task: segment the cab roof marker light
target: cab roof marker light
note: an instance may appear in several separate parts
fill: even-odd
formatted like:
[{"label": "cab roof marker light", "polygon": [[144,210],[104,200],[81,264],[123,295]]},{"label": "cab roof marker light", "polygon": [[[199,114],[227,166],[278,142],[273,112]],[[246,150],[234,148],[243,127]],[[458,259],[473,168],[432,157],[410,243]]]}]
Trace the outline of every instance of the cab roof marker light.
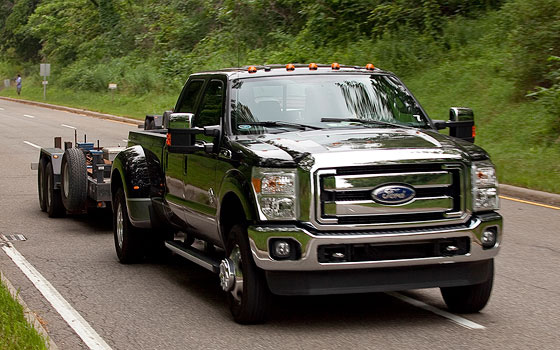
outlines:
[{"label": "cab roof marker light", "polygon": [[318,69],[318,65],[315,63],[310,63],[309,66],[309,70],[316,70]]},{"label": "cab roof marker light", "polygon": [[294,71],[295,69],[295,65],[290,63],[291,64],[287,64],[286,66],[286,70],[289,71]]},{"label": "cab roof marker light", "polygon": [[257,72],[257,68],[255,66],[252,66],[248,67],[248,72],[251,73],[255,73]]},{"label": "cab roof marker light", "polygon": [[334,64],[333,62],[331,66],[332,70],[340,70],[340,64],[335,62]]},{"label": "cab roof marker light", "polygon": [[375,67],[373,64],[369,63],[368,63],[365,68],[367,69],[365,70],[369,70],[372,71],[376,68]]}]

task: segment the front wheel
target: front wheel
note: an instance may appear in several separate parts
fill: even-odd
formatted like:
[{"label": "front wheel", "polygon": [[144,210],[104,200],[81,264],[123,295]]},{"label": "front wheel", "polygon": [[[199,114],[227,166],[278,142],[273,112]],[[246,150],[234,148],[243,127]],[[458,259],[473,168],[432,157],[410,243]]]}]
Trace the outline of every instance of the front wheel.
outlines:
[{"label": "front wheel", "polygon": [[230,286],[228,294],[228,301],[232,315],[237,323],[244,324],[253,324],[265,322],[268,315],[270,294],[263,271],[257,268],[253,260],[248,241],[247,229],[240,225],[234,225],[229,233],[226,253],[231,264],[235,277],[232,281],[233,285]]},{"label": "front wheel", "polygon": [[114,239],[117,256],[120,262],[124,264],[137,263],[143,258],[144,248],[144,232],[140,229],[133,226],[129,219],[124,191],[121,186],[117,191],[113,200],[113,223]]},{"label": "front wheel", "polygon": [[490,262],[490,276],[485,282],[473,285],[440,288],[442,296],[449,310],[453,312],[462,313],[474,313],[483,309],[486,305],[490,297],[493,285],[494,269],[493,259]]}]

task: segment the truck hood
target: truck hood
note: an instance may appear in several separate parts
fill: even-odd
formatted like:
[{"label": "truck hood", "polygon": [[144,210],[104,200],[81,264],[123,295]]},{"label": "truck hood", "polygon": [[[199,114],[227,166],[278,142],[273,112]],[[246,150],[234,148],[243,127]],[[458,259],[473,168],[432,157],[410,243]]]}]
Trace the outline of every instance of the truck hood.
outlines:
[{"label": "truck hood", "polygon": [[303,161],[307,163],[321,160],[328,163],[330,160],[342,166],[349,162],[353,165],[377,163],[382,161],[432,159],[437,158],[445,161],[450,159],[475,160],[488,158],[486,152],[476,145],[429,130],[406,128],[380,128],[368,129],[328,129],[253,136],[238,140],[246,152],[250,153],[259,160],[260,165],[275,166],[292,166]]}]

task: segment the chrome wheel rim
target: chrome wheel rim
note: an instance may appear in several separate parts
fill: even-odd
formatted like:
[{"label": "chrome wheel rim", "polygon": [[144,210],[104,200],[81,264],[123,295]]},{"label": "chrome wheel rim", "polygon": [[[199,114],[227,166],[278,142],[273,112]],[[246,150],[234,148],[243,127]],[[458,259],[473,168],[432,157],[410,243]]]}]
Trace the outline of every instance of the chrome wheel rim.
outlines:
[{"label": "chrome wheel rim", "polygon": [[68,198],[69,190],[69,185],[68,166],[66,162],[63,171],[63,190],[65,198]]},{"label": "chrome wheel rim", "polygon": [[122,249],[124,232],[124,223],[123,216],[121,208],[121,204],[119,202],[117,209],[116,225],[117,243],[120,249]]},{"label": "chrome wheel rim", "polygon": [[242,261],[241,254],[239,246],[235,245],[229,257],[229,258],[233,263],[235,267],[235,281],[231,293],[233,297],[237,304],[241,304],[242,300],[243,292],[243,282]]}]

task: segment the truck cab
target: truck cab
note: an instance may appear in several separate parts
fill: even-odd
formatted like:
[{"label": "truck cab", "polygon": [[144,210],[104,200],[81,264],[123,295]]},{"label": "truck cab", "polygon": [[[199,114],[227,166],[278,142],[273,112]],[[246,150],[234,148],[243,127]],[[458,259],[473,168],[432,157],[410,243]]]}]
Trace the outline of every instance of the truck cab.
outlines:
[{"label": "truck cab", "polygon": [[[163,120],[163,129],[129,133],[129,147],[114,160],[111,184],[113,196],[115,246],[121,263],[137,262],[145,252],[145,237],[154,237],[172,251],[218,274],[235,320],[243,324],[264,321],[270,294],[303,295],[355,293],[438,287],[451,311],[475,312],[485,306],[492,290],[493,258],[497,255],[502,237],[502,217],[498,214],[497,175],[487,153],[474,144],[474,116],[469,108],[451,108],[449,121],[432,121],[412,94],[394,74],[372,67],[309,64],[237,68],[190,75],[171,114]],[[450,128],[449,135],[438,133],[441,128]]]}]

